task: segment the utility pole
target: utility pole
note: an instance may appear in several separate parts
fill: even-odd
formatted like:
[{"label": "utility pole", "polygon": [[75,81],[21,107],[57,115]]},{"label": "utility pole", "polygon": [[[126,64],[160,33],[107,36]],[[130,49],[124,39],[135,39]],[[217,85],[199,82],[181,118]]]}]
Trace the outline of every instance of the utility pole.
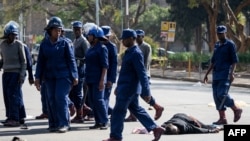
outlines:
[{"label": "utility pole", "polygon": [[129,28],[129,0],[126,0],[126,5],[125,3],[126,9],[125,8],[126,12],[125,11],[126,15],[126,20],[127,26],[125,27]]},{"label": "utility pole", "polygon": [[124,0],[120,0],[121,6],[121,30],[122,32],[124,25],[123,27],[124,21],[124,17],[123,19],[124,14],[123,1]]},{"label": "utility pole", "polygon": [[100,26],[99,25],[99,0],[96,0],[96,25]]},{"label": "utility pole", "polygon": [[23,43],[24,39],[23,32],[24,34],[23,27],[23,0],[21,0],[21,9],[19,17],[20,28],[20,32],[19,36],[20,34],[19,38]]}]

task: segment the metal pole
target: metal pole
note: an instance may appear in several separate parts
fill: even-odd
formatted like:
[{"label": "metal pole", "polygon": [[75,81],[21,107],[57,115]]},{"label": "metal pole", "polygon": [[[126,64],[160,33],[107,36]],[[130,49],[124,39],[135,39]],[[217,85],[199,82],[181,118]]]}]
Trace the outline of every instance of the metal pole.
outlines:
[{"label": "metal pole", "polygon": [[120,0],[121,4],[121,32],[123,29],[123,21],[124,15],[123,12],[124,14],[123,9],[124,11],[123,4],[123,0]]},{"label": "metal pole", "polygon": [[99,0],[96,0],[96,25],[100,26],[99,25]]},{"label": "metal pole", "polygon": [[23,0],[21,2],[21,11],[19,17],[20,28],[20,32],[19,41],[20,39],[23,43],[24,40],[23,31]]},{"label": "metal pole", "polygon": [[126,0],[126,18],[127,24],[127,28],[129,28],[129,2],[130,1]]}]

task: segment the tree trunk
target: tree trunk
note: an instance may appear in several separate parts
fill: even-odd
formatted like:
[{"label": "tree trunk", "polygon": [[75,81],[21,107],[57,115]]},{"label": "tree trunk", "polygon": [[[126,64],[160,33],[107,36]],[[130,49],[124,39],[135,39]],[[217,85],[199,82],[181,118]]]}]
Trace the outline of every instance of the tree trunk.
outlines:
[{"label": "tree trunk", "polygon": [[201,53],[202,47],[202,37],[201,39],[202,35],[202,27],[200,24],[197,28],[196,26],[196,52]]},{"label": "tree trunk", "polygon": [[201,3],[204,7],[208,14],[208,27],[209,27],[208,31],[208,35],[209,41],[208,39],[209,43],[208,41],[209,48],[209,52],[212,52],[214,48],[214,45],[217,39],[216,34],[216,21],[218,16],[219,4],[219,0],[215,0],[209,3],[209,1],[202,1]]}]

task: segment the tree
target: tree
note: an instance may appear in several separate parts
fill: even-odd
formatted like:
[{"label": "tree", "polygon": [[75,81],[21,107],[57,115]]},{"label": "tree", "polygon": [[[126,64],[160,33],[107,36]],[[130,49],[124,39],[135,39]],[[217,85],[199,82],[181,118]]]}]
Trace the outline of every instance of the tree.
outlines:
[{"label": "tree", "polygon": [[[216,22],[219,11],[223,11],[225,16],[224,23],[227,26],[228,30],[228,35],[236,44],[238,48],[236,49],[240,52],[245,52],[247,47],[246,44],[250,43],[249,36],[248,38],[244,32],[244,26],[243,24],[239,22],[239,16],[244,8],[250,5],[250,1],[249,0],[237,1],[233,1],[233,4],[230,4],[236,7],[232,11],[232,9],[228,1],[229,0],[215,0],[209,3],[209,1],[207,0],[199,0],[201,5],[203,5],[206,10],[208,14],[209,28],[209,45],[211,50],[213,49],[213,45],[216,40],[215,36],[216,34],[214,29],[216,28]],[[223,8],[221,9],[218,8]]]},{"label": "tree", "polygon": [[225,21],[228,28],[228,32],[230,37],[234,40],[238,48],[236,49],[240,52],[245,52],[248,50],[246,49],[250,47],[250,37],[246,35],[244,29],[244,25],[241,23],[240,23],[238,19],[240,14],[241,14],[244,7],[250,6],[250,2],[249,0],[245,0],[239,3],[233,13],[233,11],[230,6],[228,2],[228,0],[224,0],[222,1],[223,5],[223,8],[225,12],[226,17]]},{"label": "tree", "polygon": [[[238,48],[236,49],[240,52],[245,52],[250,42],[248,37],[245,35],[244,30],[244,24],[240,23],[239,20],[240,16],[244,10],[244,9],[248,8],[250,4],[250,0],[233,0],[228,2],[228,0],[188,0],[188,6],[189,8],[193,8],[201,6],[203,6],[207,14],[207,18],[208,40],[207,40],[209,47],[210,51],[212,51],[214,46],[214,44],[216,41],[216,25],[221,24],[226,24],[226,25],[228,29],[228,35],[236,44]],[[166,0],[166,2],[172,2],[175,0]],[[206,40],[206,37],[202,39]]]},{"label": "tree", "polygon": [[170,19],[169,9],[168,8],[157,6],[159,5],[152,4],[152,5],[148,7],[148,8],[140,17],[137,24],[135,26],[136,29],[142,29],[145,31],[146,35],[151,37],[155,40],[160,40],[161,24],[162,21],[169,21]]},{"label": "tree", "polygon": [[166,0],[167,3],[171,5],[170,12],[170,17],[172,21],[176,21],[177,23],[177,28],[178,26],[176,37],[180,39],[183,43],[186,50],[189,51],[189,46],[192,41],[193,41],[194,37],[195,37],[195,41],[197,53],[201,51],[201,44],[202,42],[200,38],[202,37],[202,32],[201,28],[202,24],[206,21],[207,17],[206,11],[205,11],[203,7],[198,5],[198,6],[190,8],[188,0]]}]

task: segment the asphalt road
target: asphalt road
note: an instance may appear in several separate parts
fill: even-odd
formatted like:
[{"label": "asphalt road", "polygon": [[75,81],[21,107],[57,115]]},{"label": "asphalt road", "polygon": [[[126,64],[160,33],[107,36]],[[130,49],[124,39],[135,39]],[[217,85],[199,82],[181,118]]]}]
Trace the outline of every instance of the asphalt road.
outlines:
[{"label": "asphalt road", "polygon": [[[204,85],[194,82],[180,81],[155,78],[151,78],[151,90],[158,103],[164,106],[165,110],[163,115],[156,123],[160,125],[171,117],[174,113],[184,113],[189,114],[208,124],[218,119],[218,114],[214,106],[211,91],[211,84]],[[82,124],[72,124],[72,130],[64,134],[58,133],[50,133],[46,130],[48,127],[47,120],[36,120],[33,118],[41,113],[41,106],[40,95],[34,86],[30,86],[27,81],[26,81],[23,87],[24,99],[27,115],[27,121],[28,129],[20,129],[19,127],[9,128],[0,125],[0,141],[10,141],[15,136],[21,137],[27,141],[77,141],[81,140],[88,141],[100,141],[109,137],[109,130],[90,130],[87,128],[95,123],[88,121]],[[250,118],[250,106],[249,108],[250,100],[250,88],[231,87],[230,93],[232,96],[243,109],[243,114],[241,120],[236,124],[250,124],[249,120]],[[215,134],[200,134],[178,135],[163,135],[160,141],[185,141],[183,140],[192,141],[223,141],[223,130],[219,133]],[[150,141],[153,139],[153,135],[147,134],[133,134],[131,133],[134,128],[140,128],[143,126],[138,122],[134,122],[132,123],[125,123],[124,132],[123,130],[124,141]],[[0,100],[0,120],[5,120],[5,111],[2,94],[2,81],[0,80],[1,91]],[[233,113],[229,108],[226,112],[229,124],[233,124]],[[147,109],[149,107],[144,101],[140,101],[141,105]],[[153,118],[155,110],[147,110]],[[114,96],[112,93],[111,100],[111,107],[114,103]]]}]

